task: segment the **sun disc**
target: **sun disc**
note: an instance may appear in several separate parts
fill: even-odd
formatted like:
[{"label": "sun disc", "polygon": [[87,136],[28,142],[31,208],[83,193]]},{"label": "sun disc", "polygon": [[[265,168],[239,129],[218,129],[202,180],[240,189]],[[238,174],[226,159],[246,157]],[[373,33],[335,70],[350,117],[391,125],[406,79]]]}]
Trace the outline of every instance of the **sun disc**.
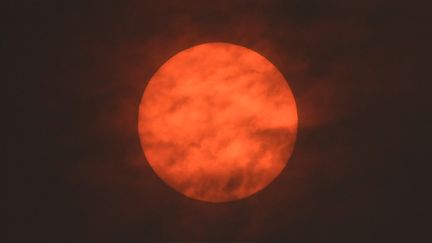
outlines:
[{"label": "sun disc", "polygon": [[172,188],[190,198],[210,202],[224,202],[238,200],[252,195],[269,185],[281,172],[292,154],[296,138],[298,117],[295,100],[287,82],[275,66],[263,56],[245,47],[226,43],[206,43],[179,52],[162,65],[148,83],[143,95],[139,109],[138,129],[141,143],[146,159],[158,176]]}]

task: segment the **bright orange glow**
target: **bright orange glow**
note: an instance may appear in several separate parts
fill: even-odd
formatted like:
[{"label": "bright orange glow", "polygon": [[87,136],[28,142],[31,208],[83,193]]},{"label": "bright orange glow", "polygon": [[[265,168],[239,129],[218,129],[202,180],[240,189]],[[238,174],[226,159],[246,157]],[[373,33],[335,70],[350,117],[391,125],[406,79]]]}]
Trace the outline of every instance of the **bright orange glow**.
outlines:
[{"label": "bright orange glow", "polygon": [[138,127],[142,147],[148,161],[158,176],[177,191],[191,198],[211,202],[223,202],[241,199],[249,196],[266,187],[283,169],[292,153],[296,137],[298,117],[294,97],[285,79],[275,66],[258,53],[241,46],[223,43],[207,43],[184,50],[172,57],[156,72],[147,85],[140,105]]}]

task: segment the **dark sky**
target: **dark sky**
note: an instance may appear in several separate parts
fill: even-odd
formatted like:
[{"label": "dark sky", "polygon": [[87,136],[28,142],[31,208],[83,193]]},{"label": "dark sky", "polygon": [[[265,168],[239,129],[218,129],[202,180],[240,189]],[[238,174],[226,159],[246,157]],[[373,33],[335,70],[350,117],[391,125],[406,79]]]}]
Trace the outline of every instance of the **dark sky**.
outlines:
[{"label": "dark sky", "polygon": [[[426,118],[430,110],[430,7],[411,1],[260,1],[107,1],[28,1],[2,1],[2,28],[6,35],[2,37],[2,96],[6,111],[3,115],[6,146],[5,184],[6,233],[4,242],[334,242],[428,242],[430,218],[426,214],[432,202],[426,198],[430,190],[430,161],[426,158],[431,141],[424,137],[432,122]],[[138,106],[146,83],[159,66],[177,52],[197,44],[218,41],[240,44],[257,51],[273,62],[288,80],[297,101],[299,116],[299,128],[297,142],[293,155],[284,171],[268,188],[245,200],[221,204],[204,203],[186,198],[169,188],[154,174],[143,156],[137,131]]]}]

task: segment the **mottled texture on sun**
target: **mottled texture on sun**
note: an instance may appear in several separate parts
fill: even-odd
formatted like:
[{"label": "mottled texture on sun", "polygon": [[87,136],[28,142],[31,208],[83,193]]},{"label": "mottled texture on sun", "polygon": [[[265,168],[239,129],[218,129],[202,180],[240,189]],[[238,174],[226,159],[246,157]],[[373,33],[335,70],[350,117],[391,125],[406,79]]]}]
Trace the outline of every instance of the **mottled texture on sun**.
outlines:
[{"label": "mottled texture on sun", "polygon": [[146,159],[159,177],[177,191],[193,199],[211,202],[224,202],[242,199],[253,194],[267,186],[283,169],[292,153],[296,137],[298,117],[294,97],[285,79],[273,64],[261,55],[247,48],[227,43],[207,43],[184,50],[175,55],[162,65],[150,80],[146,88],[140,105],[138,126],[141,143]]}]

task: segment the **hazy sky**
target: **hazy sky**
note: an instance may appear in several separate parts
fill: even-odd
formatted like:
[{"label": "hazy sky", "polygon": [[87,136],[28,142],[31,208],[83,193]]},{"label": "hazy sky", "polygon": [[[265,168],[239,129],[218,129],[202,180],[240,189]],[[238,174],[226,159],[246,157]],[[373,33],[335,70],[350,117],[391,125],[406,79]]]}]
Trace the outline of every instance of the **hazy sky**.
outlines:
[{"label": "hazy sky", "polygon": [[[209,242],[267,242],[271,240],[305,242],[399,241],[418,242],[426,237],[425,211],[430,205],[426,199],[427,186],[426,149],[431,141],[422,137],[430,124],[425,117],[429,111],[429,79],[430,50],[428,8],[412,2],[346,1],[167,1],[16,1],[2,4],[6,37],[3,41],[4,72],[6,116],[6,160],[7,242]],[[268,188],[245,200],[217,205],[198,202],[182,196],[165,185],[154,173],[143,157],[137,130],[138,109],[145,85],[160,65],[177,52],[197,44],[215,41],[239,44],[257,51],[273,62],[288,81],[297,103],[299,122],[297,142],[292,156],[283,172]]]}]

